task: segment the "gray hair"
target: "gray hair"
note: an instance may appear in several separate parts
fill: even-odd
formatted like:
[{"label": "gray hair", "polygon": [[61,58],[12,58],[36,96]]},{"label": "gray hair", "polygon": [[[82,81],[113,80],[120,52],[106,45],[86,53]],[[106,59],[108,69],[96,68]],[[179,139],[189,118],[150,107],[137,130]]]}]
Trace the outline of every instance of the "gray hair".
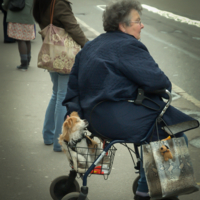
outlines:
[{"label": "gray hair", "polygon": [[120,1],[116,1],[107,6],[103,14],[103,26],[105,31],[114,31],[118,30],[119,24],[119,23],[123,23],[127,25],[128,26],[130,26],[131,17],[130,16],[130,12],[133,10],[139,11],[137,12],[141,14],[142,8],[142,7],[139,1],[135,0],[118,0]]}]

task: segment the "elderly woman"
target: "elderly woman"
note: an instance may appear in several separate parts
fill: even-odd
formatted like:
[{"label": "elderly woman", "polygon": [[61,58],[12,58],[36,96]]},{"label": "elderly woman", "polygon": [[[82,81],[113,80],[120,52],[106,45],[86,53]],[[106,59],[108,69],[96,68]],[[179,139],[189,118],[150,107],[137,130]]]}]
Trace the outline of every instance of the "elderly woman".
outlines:
[{"label": "elderly woman", "polygon": [[[141,20],[140,15],[142,8],[139,2],[135,0],[125,0],[119,1],[107,7],[103,15],[103,25],[106,33],[102,34],[92,41],[87,43],[77,56],[69,79],[67,95],[62,104],[68,108],[68,114],[73,111],[78,111],[81,117],[86,119],[90,122],[89,130],[94,134],[103,136],[112,139],[122,139],[128,142],[139,143],[145,136],[159,114],[164,104],[160,96],[153,94],[148,96],[155,102],[160,105],[161,109],[147,101],[143,103],[155,109],[149,109],[146,107],[127,102],[135,99],[139,88],[149,92],[165,88],[171,91],[171,83],[168,78],[160,68],[151,56],[144,44],[139,41],[141,32],[144,26]],[[184,136],[183,131],[198,127],[198,122],[174,108],[170,106],[165,114],[163,118],[168,125],[172,125],[182,123],[186,125],[181,129],[174,133],[178,137]],[[135,200],[149,200],[147,185],[143,170],[140,170],[141,178],[138,183],[138,187]],[[160,139],[166,138],[168,134],[162,130],[163,123],[158,126]],[[189,127],[185,124],[192,121],[195,122],[193,126]],[[153,132],[153,141],[157,140],[157,135]]]}]

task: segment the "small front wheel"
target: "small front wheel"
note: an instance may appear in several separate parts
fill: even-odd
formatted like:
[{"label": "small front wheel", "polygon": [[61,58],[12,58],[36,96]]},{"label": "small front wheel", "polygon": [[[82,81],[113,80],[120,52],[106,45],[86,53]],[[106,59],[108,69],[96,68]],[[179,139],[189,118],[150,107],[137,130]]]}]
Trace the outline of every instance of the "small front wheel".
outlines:
[{"label": "small front wheel", "polygon": [[140,178],[140,176],[138,176],[134,181],[132,187],[133,193],[135,196],[138,186],[138,182]]},{"label": "small front wheel", "polygon": [[[80,193],[78,192],[73,192],[71,193],[70,193],[66,195],[61,199],[63,200],[78,200],[78,198]],[[85,200],[88,200],[87,196]]]},{"label": "small front wheel", "polygon": [[78,183],[75,179],[70,186],[69,181],[69,176],[61,176],[55,179],[54,180],[51,184],[50,187],[50,192],[51,196],[53,199],[54,200],[60,200],[67,194],[73,192],[79,192],[80,190],[80,188]]}]

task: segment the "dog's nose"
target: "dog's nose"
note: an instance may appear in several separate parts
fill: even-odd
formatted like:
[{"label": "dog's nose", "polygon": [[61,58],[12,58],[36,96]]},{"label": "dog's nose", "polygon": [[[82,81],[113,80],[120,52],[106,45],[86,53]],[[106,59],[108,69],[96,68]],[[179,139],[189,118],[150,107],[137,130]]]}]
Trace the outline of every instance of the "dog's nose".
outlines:
[{"label": "dog's nose", "polygon": [[162,150],[163,150],[162,146],[161,149]]},{"label": "dog's nose", "polygon": [[89,123],[88,122],[85,118],[84,121],[84,122],[87,127]]}]

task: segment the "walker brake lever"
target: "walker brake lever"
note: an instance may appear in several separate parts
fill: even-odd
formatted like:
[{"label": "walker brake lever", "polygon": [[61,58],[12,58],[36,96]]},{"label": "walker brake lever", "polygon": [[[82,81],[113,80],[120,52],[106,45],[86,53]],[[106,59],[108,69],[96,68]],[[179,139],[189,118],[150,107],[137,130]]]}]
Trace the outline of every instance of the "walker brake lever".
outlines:
[{"label": "walker brake lever", "polygon": [[[149,98],[144,95],[144,90],[139,88],[138,91],[138,92],[137,96],[135,100],[128,100],[128,102],[131,102],[136,104],[137,105],[141,105],[147,108],[155,111],[159,111],[161,107],[161,106]],[[159,109],[155,109],[151,107],[147,106],[146,105],[142,103],[144,99],[146,99],[155,104],[159,107]]]}]

